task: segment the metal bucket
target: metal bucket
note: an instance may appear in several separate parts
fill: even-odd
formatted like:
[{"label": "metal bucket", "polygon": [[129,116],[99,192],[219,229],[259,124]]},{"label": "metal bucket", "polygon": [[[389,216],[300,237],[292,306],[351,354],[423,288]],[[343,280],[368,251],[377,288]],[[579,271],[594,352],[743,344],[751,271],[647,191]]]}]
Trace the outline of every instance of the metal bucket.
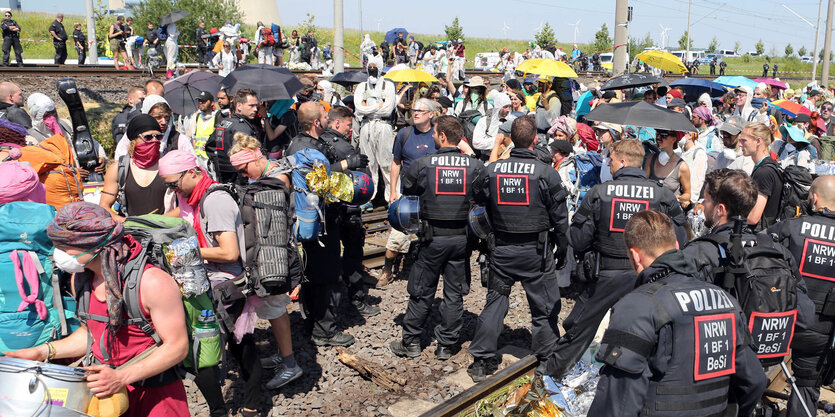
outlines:
[{"label": "metal bucket", "polygon": [[0,357],[0,416],[30,416],[43,413],[45,415],[84,415],[92,398],[92,394],[87,387],[85,370],[78,368],[8,357]]}]

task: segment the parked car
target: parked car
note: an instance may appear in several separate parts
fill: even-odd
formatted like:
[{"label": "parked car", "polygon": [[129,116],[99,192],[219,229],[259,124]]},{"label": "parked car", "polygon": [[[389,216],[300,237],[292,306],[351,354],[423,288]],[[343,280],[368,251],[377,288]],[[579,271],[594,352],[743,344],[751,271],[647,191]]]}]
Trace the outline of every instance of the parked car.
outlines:
[{"label": "parked car", "polygon": [[800,61],[803,63],[813,63],[814,59],[812,56],[804,56],[800,58]]}]

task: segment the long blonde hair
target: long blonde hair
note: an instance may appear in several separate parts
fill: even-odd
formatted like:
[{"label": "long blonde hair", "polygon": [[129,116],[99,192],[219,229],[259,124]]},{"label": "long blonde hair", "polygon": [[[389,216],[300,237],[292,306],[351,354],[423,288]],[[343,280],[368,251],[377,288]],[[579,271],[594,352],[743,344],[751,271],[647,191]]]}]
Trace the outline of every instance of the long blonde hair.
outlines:
[{"label": "long blonde hair", "polygon": [[229,152],[230,156],[244,150],[249,150],[253,151],[261,149],[261,143],[257,139],[253,137],[240,132],[236,132],[233,138],[233,144]]}]

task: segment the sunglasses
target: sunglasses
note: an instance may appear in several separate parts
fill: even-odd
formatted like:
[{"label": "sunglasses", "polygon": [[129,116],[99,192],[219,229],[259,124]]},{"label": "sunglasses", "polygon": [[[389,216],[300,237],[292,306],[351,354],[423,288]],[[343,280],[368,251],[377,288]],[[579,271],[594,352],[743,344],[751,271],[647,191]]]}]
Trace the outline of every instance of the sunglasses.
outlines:
[{"label": "sunglasses", "polygon": [[664,137],[673,136],[674,134],[673,132],[669,131],[661,130],[657,130],[656,133],[656,137]]},{"label": "sunglasses", "polygon": [[170,182],[166,182],[164,183],[166,187],[172,190],[177,190],[175,189],[179,188],[179,184],[186,172],[185,170],[178,178],[176,181]]},{"label": "sunglasses", "polygon": [[247,174],[248,166],[250,162],[247,162],[243,167],[237,170],[239,174],[243,175]]},{"label": "sunglasses", "polygon": [[829,107],[824,107],[820,110],[823,112],[825,111],[828,112],[832,112],[833,110],[833,108]]},{"label": "sunglasses", "polygon": [[137,136],[145,141],[153,140],[160,141],[164,138],[164,134],[159,133],[161,134],[147,134]]}]

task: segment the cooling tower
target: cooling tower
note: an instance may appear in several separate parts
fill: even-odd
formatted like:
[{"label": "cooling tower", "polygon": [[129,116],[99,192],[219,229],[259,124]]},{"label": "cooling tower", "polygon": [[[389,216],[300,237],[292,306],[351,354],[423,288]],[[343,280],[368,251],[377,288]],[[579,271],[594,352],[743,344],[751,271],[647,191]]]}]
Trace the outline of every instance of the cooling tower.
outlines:
[{"label": "cooling tower", "polygon": [[238,0],[239,7],[244,16],[243,21],[244,23],[254,25],[259,21],[261,21],[268,26],[272,23],[281,24],[280,14],[279,13],[277,0]]}]

